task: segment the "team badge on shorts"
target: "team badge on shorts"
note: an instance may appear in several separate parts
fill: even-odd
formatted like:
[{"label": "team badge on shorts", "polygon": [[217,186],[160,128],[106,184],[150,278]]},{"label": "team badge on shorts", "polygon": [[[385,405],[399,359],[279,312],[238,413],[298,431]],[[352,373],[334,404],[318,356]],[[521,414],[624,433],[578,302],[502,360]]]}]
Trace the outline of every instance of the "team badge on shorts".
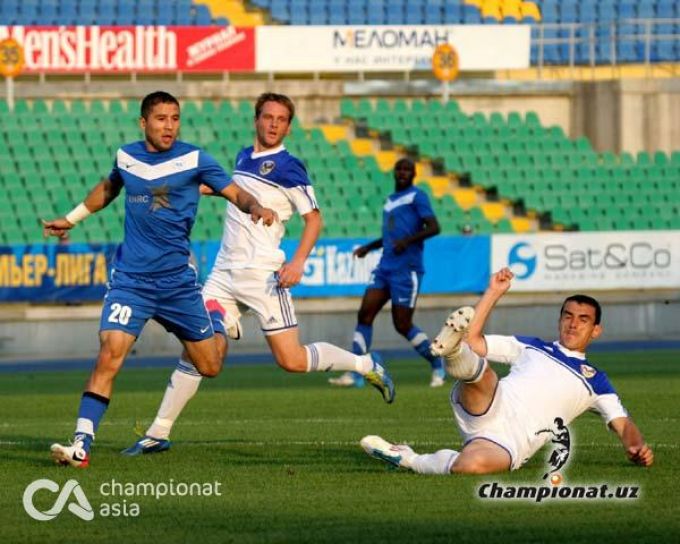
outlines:
[{"label": "team badge on shorts", "polygon": [[265,176],[272,172],[274,170],[275,166],[275,162],[271,160],[267,160],[267,161],[262,162],[259,168],[259,171],[260,175]]},{"label": "team badge on shorts", "polygon": [[585,364],[581,364],[580,367],[580,371],[583,376],[588,379],[592,378],[597,373],[596,369],[590,366]]}]

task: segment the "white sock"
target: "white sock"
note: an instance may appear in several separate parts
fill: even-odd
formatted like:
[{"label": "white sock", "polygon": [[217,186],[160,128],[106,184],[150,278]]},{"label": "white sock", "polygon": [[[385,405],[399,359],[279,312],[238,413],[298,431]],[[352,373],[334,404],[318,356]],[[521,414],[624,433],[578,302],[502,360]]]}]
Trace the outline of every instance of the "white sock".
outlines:
[{"label": "white sock", "polygon": [[323,372],[332,370],[335,371],[355,371],[363,375],[369,372],[373,367],[373,362],[369,355],[356,355],[348,351],[326,342],[316,342],[305,346],[307,354],[307,372],[313,372],[318,371]]},{"label": "white sock", "polygon": [[410,467],[415,472],[423,474],[449,474],[452,465],[459,454],[456,450],[443,449],[431,454],[425,454],[417,455],[410,460]]},{"label": "white sock", "polygon": [[453,377],[468,383],[474,383],[480,380],[483,376],[487,364],[485,359],[480,357],[472,351],[468,344],[463,342],[455,353],[444,357],[444,363],[446,371]]},{"label": "white sock", "polygon": [[158,439],[168,439],[172,427],[189,400],[194,396],[198,389],[202,378],[193,365],[180,358],[177,367],[171,376],[162,401],[154,421],[145,434]]}]

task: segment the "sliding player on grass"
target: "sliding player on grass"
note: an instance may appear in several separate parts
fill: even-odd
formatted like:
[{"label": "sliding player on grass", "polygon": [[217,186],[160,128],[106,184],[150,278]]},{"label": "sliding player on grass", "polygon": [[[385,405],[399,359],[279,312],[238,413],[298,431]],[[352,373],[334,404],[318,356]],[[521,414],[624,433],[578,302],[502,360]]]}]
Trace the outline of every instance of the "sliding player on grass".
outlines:
[{"label": "sliding player on grass", "polygon": [[[605,373],[590,365],[585,354],[587,346],[602,334],[600,305],[595,299],[584,295],[574,295],[565,300],[560,311],[558,325],[559,341],[547,342],[537,338],[514,336],[484,335],[483,328],[494,306],[510,287],[513,273],[505,267],[492,276],[489,286],[474,310],[469,307],[461,308],[450,315],[432,347],[433,353],[443,357],[447,371],[459,381],[452,391],[451,400],[455,418],[465,442],[461,452],[446,449],[430,454],[417,454],[408,445],[394,445],[377,436],[365,436],[360,443],[368,454],[392,464],[425,474],[469,473],[484,474],[518,469],[550,439],[550,434],[541,431],[552,426],[557,417],[566,425],[588,409],[600,414],[608,427],[616,433],[630,462],[649,467],[653,462],[653,453],[625,409]],[[500,380],[486,359],[511,365],[510,374]]]}]

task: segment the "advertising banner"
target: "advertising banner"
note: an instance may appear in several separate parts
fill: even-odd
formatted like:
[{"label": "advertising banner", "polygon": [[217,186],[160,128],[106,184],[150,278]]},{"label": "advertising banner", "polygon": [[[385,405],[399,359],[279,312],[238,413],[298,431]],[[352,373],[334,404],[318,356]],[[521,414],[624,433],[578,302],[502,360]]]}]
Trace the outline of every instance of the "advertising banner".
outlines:
[{"label": "advertising banner", "polygon": [[[489,272],[490,238],[486,236],[462,237],[446,237],[440,236],[425,242],[424,261],[425,273],[420,294],[440,294],[482,292],[488,284]],[[355,239],[340,238],[319,240],[307,260],[302,282],[291,291],[297,297],[361,296],[370,280],[371,274],[381,258],[381,250],[371,252],[361,260],[353,256],[354,249],[368,242],[368,239]],[[220,247],[219,242],[208,242],[195,249],[202,275],[208,272]],[[297,246],[297,240],[284,240],[282,246],[288,258],[292,257]]]},{"label": "advertising banner", "polygon": [[432,70],[432,56],[437,46],[447,43],[454,47],[459,57],[459,70],[470,71],[528,68],[530,60],[530,25],[461,25],[439,26],[418,25],[408,26],[330,26],[263,26],[257,28],[256,71],[261,72],[335,72]]},{"label": "advertising banner", "polygon": [[23,246],[0,246],[0,302],[75,302],[100,300],[105,293],[109,264],[115,252],[116,244],[38,244]]},{"label": "advertising banner", "polygon": [[24,51],[24,73],[47,73],[178,72],[253,71],[255,66],[255,35],[253,28],[187,26],[183,27],[167,26],[138,26],[120,27],[98,26],[69,26],[47,27],[19,26],[0,26],[0,40],[11,37],[22,46]]},{"label": "advertising banner", "polygon": [[612,232],[567,233],[514,235],[493,235],[491,264],[494,271],[508,265],[516,276],[512,286],[513,291],[550,291],[675,288],[680,288],[680,233],[676,231],[618,231]]}]

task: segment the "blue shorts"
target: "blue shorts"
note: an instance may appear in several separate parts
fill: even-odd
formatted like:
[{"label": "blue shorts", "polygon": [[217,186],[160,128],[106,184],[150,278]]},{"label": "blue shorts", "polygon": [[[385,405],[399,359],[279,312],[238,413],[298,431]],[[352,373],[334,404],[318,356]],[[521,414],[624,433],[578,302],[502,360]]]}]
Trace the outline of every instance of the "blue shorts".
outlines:
[{"label": "blue shorts", "polygon": [[377,268],[372,272],[367,289],[377,289],[389,291],[391,300],[393,306],[402,306],[410,308],[415,308],[418,295],[422,279],[424,274],[413,270],[404,270],[400,269],[389,271],[379,268]]},{"label": "blue shorts", "polygon": [[112,272],[108,290],[105,296],[100,323],[100,330],[120,330],[138,337],[147,321],[153,318],[181,340],[198,341],[212,337],[214,333],[212,323],[201,294],[201,288],[197,281],[196,271],[192,268],[188,267],[181,271],[161,277],[148,277],[116,271]]}]

